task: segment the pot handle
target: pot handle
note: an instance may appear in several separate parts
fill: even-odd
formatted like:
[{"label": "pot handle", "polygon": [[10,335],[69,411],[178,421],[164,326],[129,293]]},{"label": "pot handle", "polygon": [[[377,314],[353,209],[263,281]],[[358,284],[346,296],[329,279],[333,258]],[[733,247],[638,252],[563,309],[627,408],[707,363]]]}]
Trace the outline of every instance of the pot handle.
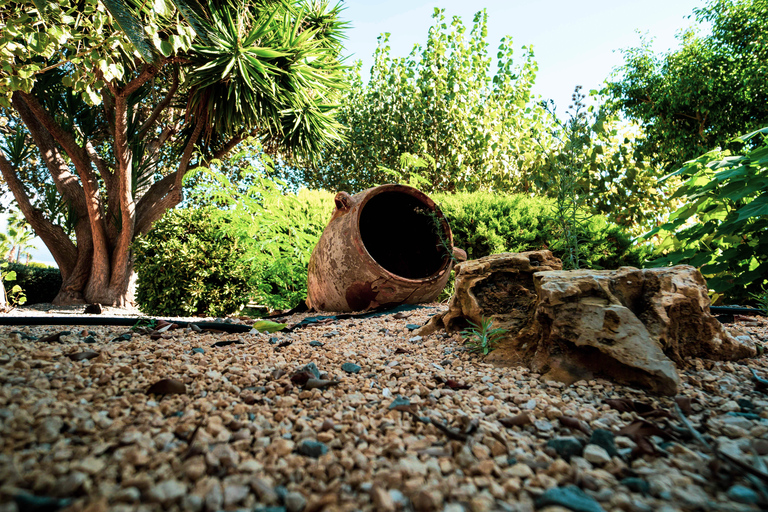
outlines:
[{"label": "pot handle", "polygon": [[337,210],[342,211],[348,211],[351,207],[353,203],[352,196],[348,193],[343,191],[336,194],[334,199],[335,205]]}]

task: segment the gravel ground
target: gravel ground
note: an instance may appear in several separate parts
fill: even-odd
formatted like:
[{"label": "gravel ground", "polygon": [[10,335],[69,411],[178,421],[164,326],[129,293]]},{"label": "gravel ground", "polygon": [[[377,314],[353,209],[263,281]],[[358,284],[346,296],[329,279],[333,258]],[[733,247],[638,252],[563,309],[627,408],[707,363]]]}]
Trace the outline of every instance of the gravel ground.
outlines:
[{"label": "gravel ground", "polygon": [[[132,511],[176,510],[353,511],[515,511],[646,512],[759,510],[768,475],[768,395],[768,385],[752,380],[750,369],[768,379],[767,356],[736,362],[693,361],[682,373],[682,397],[659,397],[603,380],[581,381],[571,386],[541,382],[538,375],[521,368],[494,368],[467,350],[460,335],[435,334],[421,339],[410,331],[446,307],[436,304],[402,314],[319,322],[289,333],[233,334],[177,329],[142,334],[126,327],[0,326],[0,512],[43,510]],[[756,342],[768,342],[768,321],[741,317],[727,328]],[[692,426],[687,428],[675,411],[676,403]],[[52,312],[23,310],[11,314],[48,315]],[[285,319],[290,325],[309,315],[303,314]]]}]

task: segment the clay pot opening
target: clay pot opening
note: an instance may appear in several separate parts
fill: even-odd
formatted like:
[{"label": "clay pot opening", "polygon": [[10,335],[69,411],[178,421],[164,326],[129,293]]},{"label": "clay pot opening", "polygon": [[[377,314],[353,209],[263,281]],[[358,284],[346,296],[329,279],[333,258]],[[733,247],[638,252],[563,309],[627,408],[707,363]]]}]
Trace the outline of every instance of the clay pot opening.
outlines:
[{"label": "clay pot opening", "polygon": [[367,251],[377,264],[391,273],[407,279],[422,279],[429,278],[437,274],[448,266],[450,258],[437,233],[439,228],[442,232],[442,237],[450,246],[451,242],[447,224],[440,212],[436,212],[434,208],[417,197],[400,191],[385,191],[370,198],[362,207],[359,219],[359,230],[362,241]]}]

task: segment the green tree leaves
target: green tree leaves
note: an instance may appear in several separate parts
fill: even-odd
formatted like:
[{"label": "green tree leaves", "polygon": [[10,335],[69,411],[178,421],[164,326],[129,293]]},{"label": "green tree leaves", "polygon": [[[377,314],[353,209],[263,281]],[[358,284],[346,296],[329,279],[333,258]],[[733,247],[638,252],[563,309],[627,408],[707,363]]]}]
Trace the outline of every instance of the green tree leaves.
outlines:
[{"label": "green tree leaves", "polygon": [[688,162],[671,176],[683,176],[688,178],[674,195],[685,199],[685,205],[671,215],[667,223],[651,231],[646,238],[657,234],[663,237],[657,252],[657,258],[649,263],[655,265],[687,263],[700,267],[708,281],[708,285],[718,293],[739,300],[761,291],[768,280],[768,127],[735,139],[732,144],[742,147],[740,154],[727,150],[714,150]]},{"label": "green tree leaves", "polygon": [[681,47],[676,51],[659,56],[652,54],[649,41],[644,40],[639,47],[624,50],[625,64],[618,71],[620,75],[606,86],[613,105],[626,116],[641,123],[645,137],[638,146],[640,152],[668,171],[680,167],[685,162],[719,145],[723,146],[739,134],[768,124],[768,67],[764,64],[768,58],[768,7],[767,0],[711,0],[706,7],[694,11],[697,21],[711,23],[712,33],[701,37],[691,29],[680,36]]},{"label": "green tree leaves", "polygon": [[531,48],[523,48],[523,55],[513,62],[512,39],[504,38],[498,47],[499,61],[494,73],[486,39],[487,14],[483,11],[477,13],[469,30],[457,16],[447,23],[444,10],[436,9],[434,26],[430,27],[425,47],[416,46],[406,58],[392,58],[386,34],[380,36],[369,83],[364,85],[359,64],[348,74],[352,87],[344,97],[339,114],[340,121],[348,127],[348,142],[329,148],[315,165],[305,167],[303,177],[305,182],[318,187],[356,191],[393,180],[387,170],[397,168],[401,155],[405,153],[434,159],[425,167],[405,169],[400,179],[406,183],[417,174],[424,178],[424,190],[531,190],[536,179],[533,172],[541,163],[542,156],[534,138],[548,139],[550,125],[547,113],[532,98],[531,90],[537,69]]}]

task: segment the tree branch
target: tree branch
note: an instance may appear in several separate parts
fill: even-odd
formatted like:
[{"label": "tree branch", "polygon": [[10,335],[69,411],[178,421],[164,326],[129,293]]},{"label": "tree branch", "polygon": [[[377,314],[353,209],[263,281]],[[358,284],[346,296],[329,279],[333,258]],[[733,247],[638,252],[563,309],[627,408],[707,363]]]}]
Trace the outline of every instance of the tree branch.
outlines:
[{"label": "tree branch", "polygon": [[178,57],[171,57],[162,60],[156,65],[151,65],[145,64],[139,75],[129,82],[123,87],[118,89],[114,96],[128,96],[137,90],[145,83],[156,75],[162,67],[168,64],[185,63],[189,61],[189,59]]},{"label": "tree branch", "polygon": [[[72,134],[62,129],[42,106],[33,95],[15,91],[14,96],[19,95],[24,101],[36,118],[62,147],[72,161],[81,179],[81,183],[86,200],[86,205],[94,248],[92,269],[109,268],[109,253],[100,195],[89,157],[84,149],[77,145]],[[100,272],[92,271],[86,291],[87,296],[90,291],[102,289],[106,284],[106,275]]]},{"label": "tree branch", "polygon": [[102,159],[90,141],[86,141],[85,148],[88,155],[91,161],[97,168],[108,192],[111,188],[111,184],[113,177],[106,162]]},{"label": "tree branch", "polygon": [[163,99],[153,110],[149,117],[141,127],[139,130],[138,135],[139,139],[144,139],[149,131],[155,123],[163,110],[165,110],[170,103],[178,88],[179,82],[179,69],[175,65],[173,75],[173,81],[166,95]]},{"label": "tree branch", "polygon": [[15,95],[11,98],[13,106],[28,129],[40,152],[58,192],[70,202],[79,216],[87,217],[87,207],[84,192],[77,179],[69,170],[68,166],[50,134],[34,115],[24,101],[19,97]]},{"label": "tree branch", "polygon": [[120,94],[115,96],[115,137],[114,150],[116,163],[115,180],[115,194],[119,207],[121,223],[121,228],[112,255],[112,263],[110,283],[115,284],[123,280],[126,266],[130,257],[129,246],[133,238],[135,222],[135,203],[132,196],[132,168],[130,150],[128,146],[127,94]]},{"label": "tree branch", "polygon": [[186,145],[182,155],[173,188],[179,195],[179,201],[181,198],[181,189],[183,178],[189,169],[189,165],[195,144],[199,139],[204,127],[205,122],[202,117],[198,117],[195,126],[194,130],[189,140]]},{"label": "tree branch", "polygon": [[166,210],[174,207],[180,202],[181,198],[171,194],[176,179],[177,171],[166,176],[159,181],[155,182],[142,197],[137,204],[136,209],[136,221],[135,234],[143,234],[149,231],[153,223],[161,217]]},{"label": "tree branch", "polygon": [[34,208],[15,170],[0,150],[0,171],[7,185],[17,202],[22,213],[27,221],[49,249],[61,271],[64,279],[74,267],[77,259],[77,249],[61,227],[54,224],[47,220],[40,211]]},{"label": "tree branch", "polygon": [[44,108],[32,94],[17,91],[12,95],[24,101],[31,112],[37,119],[40,123],[62,147],[72,161],[79,173],[84,173],[92,175],[90,161],[84,149],[78,145],[72,133],[63,129]]}]

